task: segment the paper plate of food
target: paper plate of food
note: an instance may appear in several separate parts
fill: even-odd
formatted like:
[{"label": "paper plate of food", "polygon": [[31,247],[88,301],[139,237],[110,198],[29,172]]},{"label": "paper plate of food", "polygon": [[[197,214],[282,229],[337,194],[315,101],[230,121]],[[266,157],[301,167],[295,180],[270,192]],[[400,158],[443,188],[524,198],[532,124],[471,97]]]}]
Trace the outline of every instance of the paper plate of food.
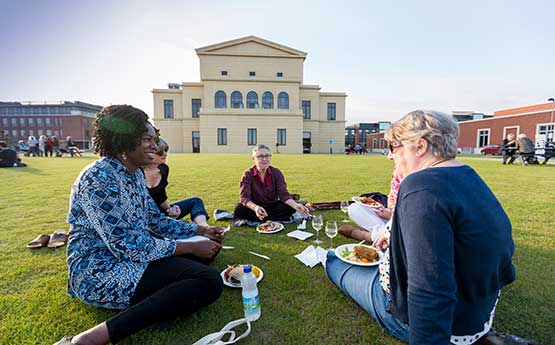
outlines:
[{"label": "paper plate of food", "polygon": [[259,225],[256,229],[259,233],[270,234],[276,233],[284,229],[284,225],[278,222],[275,222],[269,221]]},{"label": "paper plate of food", "polygon": [[[221,275],[224,285],[234,288],[241,288],[241,278],[244,273],[243,267],[247,265],[236,264],[232,266],[228,265],[228,267],[221,272]],[[264,275],[263,271],[257,266],[251,265],[253,274],[257,277],[257,282],[261,281]]]},{"label": "paper plate of food", "polygon": [[346,244],[339,246],[335,249],[335,253],[338,258],[343,261],[350,264],[361,266],[371,266],[378,265],[381,258],[381,254],[376,249],[372,247],[367,245],[355,244]]},{"label": "paper plate of food", "polygon": [[354,202],[362,205],[367,207],[376,208],[377,208],[383,205],[376,201],[371,198],[365,197],[357,197],[355,196],[351,198]]}]

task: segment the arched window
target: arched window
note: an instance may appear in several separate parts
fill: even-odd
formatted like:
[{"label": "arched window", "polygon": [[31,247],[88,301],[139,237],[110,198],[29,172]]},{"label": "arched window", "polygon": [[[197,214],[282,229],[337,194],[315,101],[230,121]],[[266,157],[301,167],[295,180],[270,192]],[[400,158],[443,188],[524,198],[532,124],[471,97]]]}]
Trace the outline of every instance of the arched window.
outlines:
[{"label": "arched window", "polygon": [[252,91],[249,91],[247,95],[247,108],[250,109],[254,109],[259,107],[258,100],[258,96],[256,92]]},{"label": "arched window", "polygon": [[262,108],[265,109],[273,109],[274,107],[274,102],[273,95],[271,92],[267,91],[263,93],[262,98]]},{"label": "arched window", "polygon": [[234,91],[231,95],[231,108],[243,108],[243,103],[242,94],[238,91]]},{"label": "arched window", "polygon": [[227,105],[226,94],[225,92],[220,90],[221,91],[217,91],[215,95],[215,108],[226,108]]},{"label": "arched window", "polygon": [[287,93],[285,92],[280,92],[278,96],[278,109],[289,109],[289,97]]}]

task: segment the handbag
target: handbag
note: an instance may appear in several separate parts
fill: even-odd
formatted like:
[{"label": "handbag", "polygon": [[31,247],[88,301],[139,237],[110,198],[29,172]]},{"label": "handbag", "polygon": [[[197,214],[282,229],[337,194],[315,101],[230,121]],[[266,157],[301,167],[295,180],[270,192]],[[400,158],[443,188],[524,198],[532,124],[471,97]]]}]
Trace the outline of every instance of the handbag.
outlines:
[{"label": "handbag", "polygon": [[[251,323],[245,318],[232,321],[227,324],[218,332],[212,333],[207,335],[196,342],[192,345],[220,345],[233,344],[241,339],[246,337],[250,334],[251,328]],[[245,332],[236,338],[236,332],[232,329],[243,324],[247,324],[247,328]],[[228,336],[230,337],[226,340],[223,338]]]}]

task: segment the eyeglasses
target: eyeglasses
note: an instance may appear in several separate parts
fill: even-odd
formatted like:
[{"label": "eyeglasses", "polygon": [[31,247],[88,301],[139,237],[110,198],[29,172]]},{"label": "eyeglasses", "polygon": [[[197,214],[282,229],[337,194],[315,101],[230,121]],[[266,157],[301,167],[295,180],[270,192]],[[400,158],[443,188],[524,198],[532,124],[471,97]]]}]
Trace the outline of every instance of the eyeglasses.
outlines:
[{"label": "eyeglasses", "polygon": [[389,142],[388,145],[389,150],[392,154],[396,148],[404,146],[401,142]]},{"label": "eyeglasses", "polygon": [[258,159],[261,160],[267,160],[271,158],[273,156],[270,154],[268,155],[260,155],[254,156]]}]

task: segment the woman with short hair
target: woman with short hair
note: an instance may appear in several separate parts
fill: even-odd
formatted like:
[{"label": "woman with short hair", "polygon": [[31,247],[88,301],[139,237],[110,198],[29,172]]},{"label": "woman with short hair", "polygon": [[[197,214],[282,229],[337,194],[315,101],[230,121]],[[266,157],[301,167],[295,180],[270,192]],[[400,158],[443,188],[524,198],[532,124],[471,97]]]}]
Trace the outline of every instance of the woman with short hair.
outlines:
[{"label": "woman with short hair", "polygon": [[288,192],[284,176],[279,169],[270,165],[272,156],[270,148],[266,145],[262,144],[257,144],[252,151],[252,159],[255,165],[245,170],[242,176],[240,184],[240,202],[236,207],[234,211],[235,220],[234,224],[238,224],[242,220],[255,222],[268,220],[279,221],[288,221],[296,211],[303,215],[309,215],[309,210],[303,205],[296,202]]},{"label": "woman with short hair", "polygon": [[[71,338],[64,338],[56,344],[98,344],[115,343],[152,324],[189,314],[215,301],[222,293],[222,281],[218,272],[198,261],[211,259],[218,253],[223,236],[223,228],[202,226],[192,223],[179,222],[160,213],[148,193],[143,172],[138,168],[150,163],[154,159],[157,149],[157,134],[143,111],[127,105],[114,105],[102,109],[97,115],[94,124],[94,149],[102,158],[85,167],[72,187],[68,220],[70,227],[67,251],[69,294],[92,306],[124,310],[106,321]],[[175,240],[188,238],[196,235],[207,237],[205,241],[181,242]]]},{"label": "woman with short hair", "polygon": [[143,167],[149,193],[155,202],[161,212],[173,218],[178,220],[190,214],[191,221],[200,225],[207,225],[208,214],[201,198],[195,197],[185,199],[169,204],[166,189],[168,185],[169,167],[166,163],[168,154],[169,146],[164,139],[159,138],[158,149],[152,163]]},{"label": "woman with short hair", "polygon": [[[510,222],[503,208],[486,184],[473,169],[455,159],[459,134],[458,124],[449,116],[435,111],[413,111],[390,126],[385,135],[398,173],[405,177],[400,186],[390,232],[379,238],[373,245],[387,250],[378,266],[368,267],[352,266],[338,259],[331,251],[328,255],[326,271],[331,281],[368,312],[386,332],[410,344],[471,344],[484,341],[489,337],[500,337],[490,333],[501,289],[515,280],[515,271],[511,260],[514,250]],[[507,335],[510,344],[529,344],[525,340]]]}]

